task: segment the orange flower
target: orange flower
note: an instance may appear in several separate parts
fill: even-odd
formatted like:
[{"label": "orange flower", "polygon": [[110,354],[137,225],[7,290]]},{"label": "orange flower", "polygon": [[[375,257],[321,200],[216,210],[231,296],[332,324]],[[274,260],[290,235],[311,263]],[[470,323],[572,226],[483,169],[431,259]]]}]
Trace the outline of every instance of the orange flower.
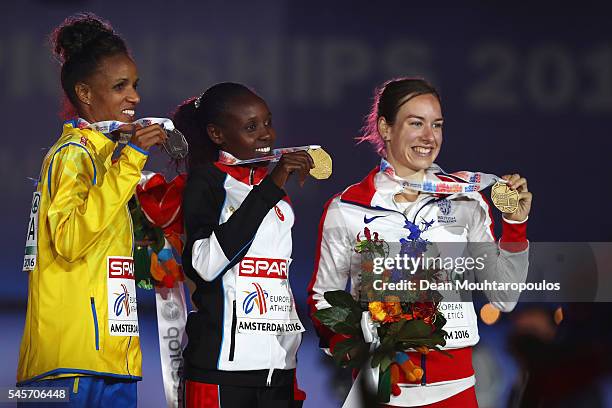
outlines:
[{"label": "orange flower", "polygon": [[400,317],[401,319],[409,321],[413,319],[414,317],[413,318],[412,314],[406,313],[405,314],[401,314]]},{"label": "orange flower", "polygon": [[376,302],[371,302],[369,303],[368,308],[373,319],[373,320],[381,322],[384,321],[387,316],[383,303],[378,301],[374,301]]},{"label": "orange flower", "polygon": [[392,316],[399,316],[402,312],[401,304],[398,302],[385,302],[384,304],[384,308],[386,312]]}]

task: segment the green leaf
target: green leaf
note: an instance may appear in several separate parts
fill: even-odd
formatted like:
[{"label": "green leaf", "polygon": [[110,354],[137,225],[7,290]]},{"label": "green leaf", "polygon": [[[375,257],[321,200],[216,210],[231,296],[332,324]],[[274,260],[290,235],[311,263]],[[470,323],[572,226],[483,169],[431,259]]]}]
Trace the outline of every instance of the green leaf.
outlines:
[{"label": "green leaf", "polygon": [[432,348],[440,343],[433,339],[429,338],[417,338],[406,341],[402,341],[404,340],[398,342],[398,349],[415,348],[421,346],[427,346],[428,348]]},{"label": "green leaf", "polygon": [[435,342],[435,344],[445,345],[446,343],[446,341],[444,335],[446,332],[441,331],[437,331],[433,333],[432,333],[430,337],[433,342]]},{"label": "green leaf", "polygon": [[389,345],[381,344],[374,352],[372,356],[371,367],[374,368],[379,366],[385,357],[391,359],[395,356],[395,351],[392,344],[390,347]]},{"label": "green leaf", "polygon": [[397,342],[397,338],[389,333],[384,337],[382,339],[380,348],[384,350],[391,350],[393,349],[396,342]]},{"label": "green leaf", "polygon": [[369,358],[370,354],[369,353],[369,343],[362,342],[352,349],[351,353],[352,357],[346,365],[346,367],[353,368],[361,369]]},{"label": "green leaf", "polygon": [[[354,367],[356,368],[361,367],[367,356],[368,345],[360,338],[356,337],[351,337],[351,338],[343,340],[335,344],[332,356],[338,365],[342,367]],[[347,353],[349,357],[347,360]]]},{"label": "green leaf", "polygon": [[377,398],[379,402],[385,403],[390,401],[391,389],[391,374],[389,369],[383,371],[381,368],[380,372],[378,386]]},{"label": "green leaf", "polygon": [[334,291],[329,291],[324,294],[325,299],[331,306],[335,306],[344,308],[348,309],[353,313],[357,315],[360,320],[362,311],[358,303],[353,298],[349,293],[343,290],[336,290]]},{"label": "green leaf", "polygon": [[319,310],[314,313],[314,317],[327,327],[336,333],[343,334],[358,334],[360,331],[359,321],[355,321],[355,319],[351,317],[351,311],[346,308],[333,306],[333,307]]},{"label": "green leaf", "polygon": [[151,278],[150,269],[150,257],[146,248],[134,248],[134,269],[136,282],[137,281],[147,280]]},{"label": "green leaf", "polygon": [[401,321],[391,323],[386,325],[387,327],[387,336],[395,336],[399,334],[402,330],[405,325],[408,321],[404,320],[399,320]]},{"label": "green leaf", "polygon": [[377,246],[374,248],[374,252],[378,255],[383,258],[386,256],[384,249],[383,250],[382,246]]},{"label": "green leaf", "polygon": [[395,353],[391,353],[389,354],[385,354],[383,358],[382,358],[379,366],[381,370],[382,370],[386,371],[389,367],[393,361],[391,356],[389,356],[394,354]]},{"label": "green leaf", "polygon": [[445,326],[447,321],[443,314],[439,312],[436,315],[435,321],[434,324],[435,328],[440,330],[441,329]]},{"label": "green leaf", "polygon": [[153,236],[151,237],[154,241],[151,245],[152,250],[156,253],[159,253],[163,248],[165,244],[165,239],[164,234],[162,229],[154,226],[153,231]]},{"label": "green leaf", "polygon": [[418,338],[426,338],[430,337],[431,330],[431,326],[427,325],[424,321],[420,320],[412,320],[406,322],[403,326],[401,331],[398,336],[399,341],[408,340]]},{"label": "green leaf", "polygon": [[334,349],[332,355],[334,359],[337,363],[341,363],[342,361],[346,359],[346,354],[350,352],[358,343],[358,340],[352,337],[341,341],[335,344]]}]

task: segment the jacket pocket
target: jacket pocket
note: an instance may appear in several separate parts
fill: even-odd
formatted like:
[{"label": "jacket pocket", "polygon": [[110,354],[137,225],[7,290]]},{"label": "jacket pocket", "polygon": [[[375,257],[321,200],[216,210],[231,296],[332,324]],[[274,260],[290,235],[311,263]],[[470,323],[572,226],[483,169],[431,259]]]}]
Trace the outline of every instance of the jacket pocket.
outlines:
[{"label": "jacket pocket", "polygon": [[98,326],[97,315],[95,305],[95,301],[94,296],[90,298],[94,328],[95,336],[95,344],[96,350],[99,350],[99,330]]},{"label": "jacket pocket", "polygon": [[234,359],[235,347],[235,337],[237,321],[236,312],[236,302],[234,299],[233,304],[232,324],[231,329],[230,344],[229,357],[229,361],[233,361]]}]

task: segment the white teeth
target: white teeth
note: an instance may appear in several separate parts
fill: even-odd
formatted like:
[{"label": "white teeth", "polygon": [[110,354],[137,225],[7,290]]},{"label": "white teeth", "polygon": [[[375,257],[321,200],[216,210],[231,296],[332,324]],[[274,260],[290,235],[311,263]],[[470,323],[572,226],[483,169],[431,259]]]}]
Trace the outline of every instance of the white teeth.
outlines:
[{"label": "white teeth", "polygon": [[266,153],[270,152],[270,147],[266,147],[262,148],[258,148],[254,150],[257,151],[255,152]]},{"label": "white teeth", "polygon": [[413,148],[417,153],[422,154],[429,154],[432,150],[432,148],[416,147]]},{"label": "white teeth", "polygon": [[126,109],[122,111],[122,113],[130,116],[134,116],[135,115],[135,111],[134,110]]}]

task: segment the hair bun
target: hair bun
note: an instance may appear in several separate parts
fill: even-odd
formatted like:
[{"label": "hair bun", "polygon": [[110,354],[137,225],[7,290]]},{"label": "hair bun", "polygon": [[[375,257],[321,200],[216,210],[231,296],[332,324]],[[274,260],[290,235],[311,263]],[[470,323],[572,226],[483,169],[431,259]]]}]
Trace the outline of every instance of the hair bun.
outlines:
[{"label": "hair bun", "polygon": [[79,53],[91,43],[103,37],[113,36],[114,32],[111,26],[93,14],[88,13],[84,13],[69,17],[59,26],[54,31],[51,36],[52,43],[55,54],[63,62],[67,61],[73,56]]}]

